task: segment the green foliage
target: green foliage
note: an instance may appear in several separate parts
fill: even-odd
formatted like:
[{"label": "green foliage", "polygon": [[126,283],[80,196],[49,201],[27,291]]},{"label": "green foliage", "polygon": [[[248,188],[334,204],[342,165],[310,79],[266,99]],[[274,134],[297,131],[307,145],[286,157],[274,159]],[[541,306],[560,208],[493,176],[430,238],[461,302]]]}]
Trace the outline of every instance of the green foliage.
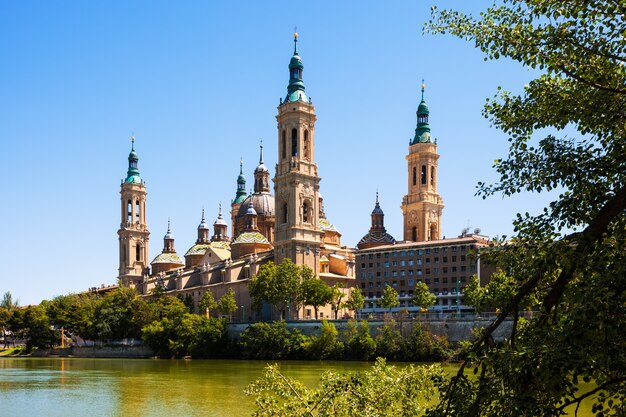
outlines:
[{"label": "green foliage", "polygon": [[388,365],[380,358],[373,367],[367,371],[348,374],[324,373],[321,378],[319,388],[307,388],[301,383],[282,374],[278,365],[268,365],[263,376],[246,388],[245,393],[256,397],[257,409],[253,416],[324,416],[347,417],[357,416],[366,417],[388,417],[422,415],[428,402],[435,398],[437,392],[434,382],[443,378],[441,369],[436,365],[416,367],[412,365],[399,368]]},{"label": "green foliage", "polygon": [[451,357],[453,353],[449,344],[448,340],[444,337],[437,336],[425,330],[419,322],[414,322],[411,334],[404,342],[402,348],[403,349],[402,356],[403,360],[412,361],[421,361],[432,362],[445,360]]},{"label": "green foliage", "polygon": [[210,315],[211,310],[217,309],[217,304],[211,291],[207,289],[203,294],[198,304],[200,313],[205,315],[207,318],[211,316]]},{"label": "green foliage", "polygon": [[302,298],[300,292],[300,285],[303,269],[294,264],[290,259],[286,258],[277,267],[273,262],[269,262],[261,266],[258,273],[252,277],[248,285],[254,311],[260,311],[263,301],[267,302],[272,305],[280,312],[284,311],[288,305],[294,305],[294,312],[302,302]]},{"label": "green foliage", "polygon": [[355,312],[363,308],[365,299],[363,294],[358,287],[353,287],[350,291],[348,298],[343,304],[343,307],[347,308]]},{"label": "green foliage", "polygon": [[436,301],[436,296],[429,291],[427,284],[421,282],[415,285],[414,293],[412,297],[411,302],[415,305],[425,309],[434,305]]},{"label": "green foliage", "polygon": [[294,352],[300,351],[302,340],[298,337],[293,337],[287,328],[284,321],[277,321],[272,323],[261,322],[253,324],[244,330],[240,336],[240,345],[243,358],[254,359],[286,359]]},{"label": "green foliage", "polygon": [[64,328],[66,332],[85,338],[92,338],[96,335],[93,330],[96,310],[100,299],[94,294],[68,294],[70,295],[59,296],[50,301],[42,304],[45,304],[46,311],[52,323],[57,327]]},{"label": "green foliage", "polygon": [[[479,336],[459,374],[445,388],[446,395],[431,415],[488,416],[561,415],[565,408],[593,395],[596,416],[625,414],[626,404],[626,260],[626,125],[623,118],[626,105],[626,16],[623,1],[509,0],[484,12],[477,18],[453,11],[434,11],[427,31],[450,34],[473,42],[489,59],[510,58],[529,68],[540,69],[543,73],[526,85],[520,95],[502,91],[484,107],[484,115],[509,137],[509,154],[494,163],[500,179],[493,184],[479,183],[478,194],[485,197],[500,193],[506,196],[528,192],[558,191],[540,214],[519,214],[514,221],[515,235],[511,242],[496,241],[494,249],[482,255],[484,260],[505,268],[510,277],[496,276],[498,287],[493,296],[473,286],[465,289],[466,297],[477,306],[496,305],[502,309],[496,321]],[[508,342],[499,347],[490,342],[492,333],[507,316],[516,314],[528,305],[537,305],[541,315],[526,321],[515,321]],[[577,388],[579,380],[595,382],[597,388],[592,391]],[[463,372],[470,365],[479,376],[469,379]],[[579,131],[565,136],[563,128]]]},{"label": "green foliage", "polygon": [[[478,279],[474,274],[471,278],[463,293],[465,303],[475,308],[478,313],[487,310],[501,310],[507,307],[513,299],[519,287],[517,280],[501,271],[497,271],[491,277],[486,286],[481,287]],[[526,308],[531,307],[530,303],[532,302],[532,298],[526,298],[527,304],[520,304],[519,308]]]},{"label": "green foliage", "polygon": [[12,296],[11,292],[5,292],[3,295],[2,299],[0,302],[0,307],[2,307],[8,310],[12,310],[17,307],[18,307],[19,304],[17,299],[16,299]]},{"label": "green foliage", "polygon": [[330,303],[333,297],[333,290],[325,283],[321,279],[313,277],[302,281],[301,285],[301,289],[304,302],[305,305],[310,305],[314,308],[316,321],[318,318],[318,312],[320,307]]},{"label": "green foliage", "polygon": [[276,280],[276,265],[270,261],[260,266],[258,273],[252,276],[248,285],[249,292],[252,303],[252,309],[257,312],[260,312],[263,301],[271,303],[273,299],[273,285]]},{"label": "green foliage", "polygon": [[183,295],[178,293],[177,297],[187,308],[189,313],[193,313],[195,312],[195,308],[193,296],[188,293]]},{"label": "green foliage", "polygon": [[334,314],[334,319],[337,320],[338,318],[338,313],[340,309],[341,309],[343,305],[342,301],[345,296],[345,292],[343,291],[344,285],[339,283],[337,283],[331,287],[332,292],[331,297],[329,303]]},{"label": "green foliage", "polygon": [[379,329],[379,333],[375,339],[376,345],[376,357],[381,357],[391,361],[404,359],[402,358],[404,340],[399,330],[395,321],[391,320],[390,322],[385,324],[382,328]]},{"label": "green foliage", "polygon": [[380,303],[381,307],[390,309],[399,305],[398,293],[392,286],[388,285],[384,289],[382,298],[380,299]]},{"label": "green foliage", "polygon": [[143,311],[142,304],[146,302],[138,297],[136,292],[133,288],[120,287],[105,294],[95,307],[94,318],[93,334],[97,339],[104,340],[111,340],[127,338],[139,338],[143,323],[136,320],[137,316],[137,312]]},{"label": "green foliage", "polygon": [[322,321],[321,335],[318,337],[313,336],[308,339],[305,344],[304,349],[308,358],[311,359],[339,359],[342,357],[344,346],[342,342],[338,340],[338,332],[334,324],[325,320]]},{"label": "green foliage", "polygon": [[217,304],[217,308],[220,313],[224,315],[231,317],[234,312],[238,310],[238,306],[235,299],[235,295],[233,289],[229,288],[227,292],[222,296]]},{"label": "green foliage", "polygon": [[14,308],[8,322],[9,329],[17,339],[26,339],[26,350],[30,351],[34,348],[48,348],[54,346],[58,340],[55,332],[51,330],[51,322],[44,307],[40,305],[38,306],[31,306],[24,308]]},{"label": "green foliage", "polygon": [[360,360],[367,360],[371,358],[376,350],[376,342],[372,337],[369,330],[369,322],[363,320],[357,324],[357,322],[351,319],[348,323],[349,328],[348,333],[347,352],[350,357]]}]

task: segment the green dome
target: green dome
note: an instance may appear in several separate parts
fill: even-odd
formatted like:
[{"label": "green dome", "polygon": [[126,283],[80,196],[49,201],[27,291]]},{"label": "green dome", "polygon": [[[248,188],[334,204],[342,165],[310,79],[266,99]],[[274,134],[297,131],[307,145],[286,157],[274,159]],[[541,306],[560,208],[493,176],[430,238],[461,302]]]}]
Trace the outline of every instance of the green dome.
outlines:
[{"label": "green dome", "polygon": [[432,143],[429,122],[429,109],[424,99],[424,86],[422,83],[422,94],[421,101],[418,106],[416,114],[417,118],[417,123],[414,137],[409,144],[424,143]]},{"label": "green dome", "polygon": [[237,178],[237,185],[236,196],[233,202],[239,204],[243,202],[247,196],[245,188],[246,186],[246,182],[245,178],[243,174],[242,165],[243,167],[243,162],[241,159],[240,164],[240,173],[238,177]]},{"label": "green dome", "polygon": [[427,105],[425,101],[423,100],[422,100],[419,105],[417,110],[417,114],[429,114],[429,110]]},{"label": "green dome", "polygon": [[303,69],[303,64],[301,59],[297,53],[296,51],[292,57],[289,64],[289,69],[300,68],[298,69]]},{"label": "green dome", "polygon": [[285,102],[308,101],[307,97],[305,93],[305,87],[302,76],[304,66],[300,57],[297,51],[297,33],[294,36],[294,52],[289,64],[289,71],[290,75],[288,87],[288,92],[285,98]]},{"label": "green dome", "polygon": [[132,139],[133,143],[128,158],[129,165],[128,167],[127,176],[124,182],[127,183],[141,184],[142,183],[139,172],[138,167],[138,162],[139,158],[138,155],[134,149],[134,136]]}]

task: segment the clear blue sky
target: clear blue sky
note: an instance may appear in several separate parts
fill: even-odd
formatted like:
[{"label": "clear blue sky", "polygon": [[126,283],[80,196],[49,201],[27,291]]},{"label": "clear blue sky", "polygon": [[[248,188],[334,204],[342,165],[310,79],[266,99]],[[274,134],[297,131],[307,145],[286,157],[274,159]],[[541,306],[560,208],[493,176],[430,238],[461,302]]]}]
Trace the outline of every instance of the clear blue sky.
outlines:
[{"label": "clear blue sky", "polygon": [[422,27],[430,15],[430,6],[485,8],[490,2],[429,1],[359,2],[316,1],[312,2],[168,2],[144,1],[82,2],[7,1],[0,3],[0,183],[1,187],[0,292],[10,291],[24,304],[106,283],[115,283],[118,263],[119,185],[126,172],[131,132],[135,133],[141,175],[147,184],[151,259],[160,252],[169,216],[180,256],[194,243],[203,205],[212,226],[220,202],[228,209],[234,194],[241,156],[248,185],[258,160],[258,140],[263,139],[268,167],[276,162],[276,108],[286,91],[294,25],[298,26],[306,89],[317,108],[316,153],[327,216],[343,234],[342,242],[353,247],[368,230],[377,188],[389,233],[400,239],[402,230],[400,204],[407,187],[405,155],[415,127],[421,79],[425,79],[432,133],[439,143],[439,186],[445,205],[442,231],[446,237],[456,236],[468,223],[491,236],[512,234],[511,221],[518,211],[538,212],[546,200],[533,195],[512,199],[474,197],[476,182],[496,179],[491,163],[506,154],[507,140],[480,115],[485,98],[493,96],[498,86],[517,92],[535,75],[511,61],[486,62],[472,44],[447,36],[422,35]]}]

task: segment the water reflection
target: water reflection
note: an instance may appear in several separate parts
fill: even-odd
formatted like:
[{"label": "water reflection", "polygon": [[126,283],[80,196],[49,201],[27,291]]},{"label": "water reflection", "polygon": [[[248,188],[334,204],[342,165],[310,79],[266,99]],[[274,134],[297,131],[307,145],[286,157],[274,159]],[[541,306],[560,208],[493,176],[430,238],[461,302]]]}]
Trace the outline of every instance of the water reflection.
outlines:
[{"label": "water reflection", "polygon": [[[254,408],[254,399],[243,395],[243,388],[261,375],[266,361],[208,360],[204,361],[129,359],[27,358],[1,358],[0,363],[0,415],[57,416],[77,415],[106,416],[250,416]],[[372,364],[360,362],[304,362],[292,361],[281,363],[281,369],[287,375],[297,378],[308,386],[315,386],[324,371],[331,370],[337,372],[367,369]],[[455,370],[455,366],[448,366],[447,370],[451,375]],[[592,415],[580,410],[579,416]]]}]

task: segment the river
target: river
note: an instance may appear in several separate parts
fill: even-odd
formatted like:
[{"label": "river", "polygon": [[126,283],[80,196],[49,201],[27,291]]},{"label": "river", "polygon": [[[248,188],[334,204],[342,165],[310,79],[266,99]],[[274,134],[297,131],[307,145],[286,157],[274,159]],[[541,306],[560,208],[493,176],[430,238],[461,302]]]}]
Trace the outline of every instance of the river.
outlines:
[{"label": "river", "polygon": [[[254,399],[243,394],[243,388],[261,375],[267,361],[203,360],[94,359],[63,358],[0,358],[0,416],[68,416],[85,415],[92,416],[249,416],[254,409]],[[372,363],[354,362],[285,361],[280,363],[282,371],[310,386],[314,386],[324,370],[349,371],[368,369]],[[589,406],[579,412],[579,416],[590,416]],[[445,368],[448,373],[454,372],[454,366],[450,365]]]}]

